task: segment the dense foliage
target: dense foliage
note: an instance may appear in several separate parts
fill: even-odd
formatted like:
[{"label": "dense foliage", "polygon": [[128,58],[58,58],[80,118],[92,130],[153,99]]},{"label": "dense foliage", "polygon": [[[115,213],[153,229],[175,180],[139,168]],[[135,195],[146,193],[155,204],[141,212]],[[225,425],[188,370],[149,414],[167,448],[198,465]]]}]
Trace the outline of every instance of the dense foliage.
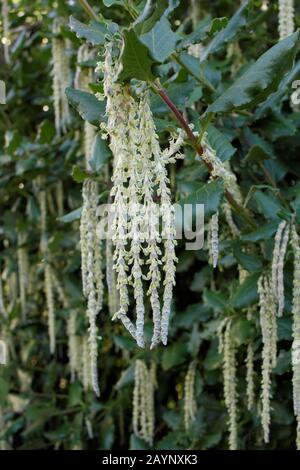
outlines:
[{"label": "dense foliage", "polygon": [[[0,298],[0,337],[8,346],[8,364],[0,366],[0,441],[3,449],[146,449],[228,449],[228,399],[232,370],[236,368],[237,402],[237,440],[239,449],[295,449],[296,421],[293,408],[292,366],[291,358],[293,318],[292,311],[294,264],[293,245],[288,245],[284,265],[284,314],[277,319],[277,359],[271,374],[271,423],[269,444],[263,442],[261,386],[263,345],[258,291],[260,278],[271,271],[276,230],[283,220],[294,224],[300,235],[299,107],[291,99],[293,82],[300,78],[300,64],[298,57],[299,36],[298,31],[279,42],[277,3],[257,0],[241,3],[229,0],[178,1],[94,0],[89,3],[99,19],[94,19],[85,2],[41,0],[7,0],[9,21],[8,58],[2,50],[0,79],[6,82],[7,94],[6,105],[0,105],[0,247],[0,271],[3,294]],[[172,197],[175,202],[205,203],[206,229],[213,215],[219,210],[219,256],[217,268],[212,267],[208,229],[204,249],[187,252],[183,241],[176,246],[178,260],[168,344],[149,350],[153,328],[149,313],[145,326],[146,348],[140,348],[119,321],[113,321],[108,290],[104,279],[104,303],[97,319],[98,333],[97,342],[100,397],[95,396],[85,379],[72,372],[70,361],[70,319],[73,314],[73,333],[82,352],[88,329],[85,300],[81,292],[80,217],[82,203],[82,185],[87,179],[98,182],[99,204],[109,200],[113,167],[111,149],[95,128],[92,148],[86,149],[89,129],[86,122],[98,127],[106,120],[102,69],[107,43],[112,40],[121,45],[118,57],[121,67],[116,81],[136,94],[149,89],[152,111],[162,147],[167,148],[170,135],[180,126],[159,93],[162,89],[193,127],[198,142],[186,139],[181,151],[185,157],[168,166]],[[139,438],[133,430],[132,405],[136,362],[145,381],[156,364],[154,440]],[[195,150],[205,131],[210,145],[227,168],[228,162],[237,179],[238,204],[228,200],[228,189],[219,174],[208,184],[209,171]],[[52,61],[54,40],[64,44],[66,75],[62,73],[69,103],[63,102],[61,122],[57,123],[53,93],[55,66]],[[52,301],[55,316],[56,346],[48,341],[49,307]],[[87,42],[91,54],[78,60],[78,49]],[[75,84],[80,73],[87,76],[85,92]],[[47,292],[47,271],[53,282],[53,293]],[[295,31],[299,23],[299,4],[296,0]],[[221,351],[218,343],[221,335],[226,343]],[[101,266],[106,270],[105,246]],[[194,403],[187,411],[187,398]],[[254,370],[248,367],[252,354]],[[85,155],[91,151],[87,166]]]}]

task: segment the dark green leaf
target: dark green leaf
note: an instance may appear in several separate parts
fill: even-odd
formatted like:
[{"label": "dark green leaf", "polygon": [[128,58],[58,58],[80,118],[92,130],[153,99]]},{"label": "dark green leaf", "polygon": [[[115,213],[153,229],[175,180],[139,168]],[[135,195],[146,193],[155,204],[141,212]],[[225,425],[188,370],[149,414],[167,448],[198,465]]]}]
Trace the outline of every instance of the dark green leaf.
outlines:
[{"label": "dark green leaf", "polygon": [[88,25],[81,22],[76,19],[72,16],[70,16],[69,23],[70,29],[75,33],[78,38],[82,39],[86,39],[87,42],[93,45],[100,45],[105,43],[105,35],[107,34],[107,30],[105,25],[100,23],[96,21],[91,21]]},{"label": "dark green leaf", "polygon": [[253,274],[248,276],[242,284],[236,289],[231,298],[231,302],[234,308],[243,308],[248,307],[254,303],[258,298],[257,289],[257,285],[259,274]]},{"label": "dark green leaf", "polygon": [[248,271],[251,272],[260,272],[262,269],[262,263],[259,257],[253,254],[248,254],[244,252],[237,246],[235,246],[233,252],[234,255],[239,265],[240,265]]},{"label": "dark green leaf", "polygon": [[220,179],[207,183],[203,183],[199,184],[199,189],[187,197],[179,201],[179,203],[183,208],[185,204],[191,204],[193,207],[193,211],[196,211],[197,205],[204,204],[205,217],[208,217],[217,211],[224,191],[223,181]]},{"label": "dark green leaf", "polygon": [[59,222],[68,223],[72,222],[76,220],[79,220],[81,216],[82,209],[81,207],[61,217],[58,217]]},{"label": "dark green leaf", "polygon": [[124,30],[123,36],[124,40],[120,58],[121,67],[118,76],[118,81],[125,81],[134,78],[143,81],[153,81],[155,77],[152,72],[153,60],[150,58],[148,49],[145,45],[141,43],[133,29],[128,30]]},{"label": "dark green leaf", "polygon": [[245,1],[229,21],[226,27],[219,32],[208,45],[204,50],[201,55],[201,62],[204,62],[210,54],[217,52],[220,48],[225,46],[229,42],[233,40],[236,35],[237,31],[241,28],[246,25],[246,20],[248,9],[248,1]]},{"label": "dark green leaf", "polygon": [[89,164],[92,170],[96,172],[99,171],[108,160],[111,156],[111,152],[108,145],[107,141],[102,139],[100,134],[98,133],[95,138],[93,143],[92,150],[91,154],[92,154],[90,161],[89,159]]},{"label": "dark green leaf", "polygon": [[95,95],[87,92],[68,87],[66,90],[66,94],[70,103],[78,112],[83,119],[96,126],[98,126],[100,122],[104,120],[105,112],[105,102],[97,99]]},{"label": "dark green leaf", "polygon": [[179,39],[178,35],[171,30],[170,24],[167,18],[162,17],[149,32],[140,36],[140,41],[147,46],[150,52],[153,59],[159,62],[163,62],[174,52],[176,43]]},{"label": "dark green leaf", "polygon": [[299,31],[279,42],[265,53],[231,86],[212,104],[207,108],[207,113],[218,113],[229,112],[238,109],[244,109],[252,107],[265,100],[269,94],[275,91],[283,77],[291,68],[293,64],[295,56],[299,46]]}]

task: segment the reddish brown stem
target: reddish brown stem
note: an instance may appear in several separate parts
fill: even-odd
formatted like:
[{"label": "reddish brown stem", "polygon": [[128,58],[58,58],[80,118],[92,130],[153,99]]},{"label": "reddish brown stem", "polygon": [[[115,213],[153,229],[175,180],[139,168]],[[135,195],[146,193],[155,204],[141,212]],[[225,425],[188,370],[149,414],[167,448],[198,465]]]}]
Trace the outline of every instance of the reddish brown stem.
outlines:
[{"label": "reddish brown stem", "polygon": [[[180,112],[172,101],[166,93],[161,87],[155,89],[173,113],[176,119],[180,125],[185,131],[188,137],[196,151],[201,158],[203,154],[203,149],[201,145],[199,145],[195,136],[184,117]],[[235,211],[240,214],[243,219],[252,227],[256,228],[256,223],[246,209],[239,204],[228,190],[225,190],[224,194],[226,198]],[[213,170],[213,166],[208,162],[203,159],[202,160],[210,172]]]}]

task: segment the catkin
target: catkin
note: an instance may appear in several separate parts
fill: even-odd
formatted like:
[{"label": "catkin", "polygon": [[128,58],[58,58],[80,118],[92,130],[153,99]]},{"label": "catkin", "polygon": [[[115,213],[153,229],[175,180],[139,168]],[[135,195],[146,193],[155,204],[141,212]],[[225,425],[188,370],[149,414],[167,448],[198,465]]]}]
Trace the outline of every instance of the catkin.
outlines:
[{"label": "catkin", "polygon": [[[83,91],[90,91],[89,84],[93,79],[93,68],[84,66],[84,63],[88,61],[94,57],[94,51],[89,48],[85,43],[79,47],[77,55],[77,66],[74,81],[74,87]],[[96,127],[89,123],[88,121],[84,121],[84,136],[83,143],[86,167],[87,170],[91,170],[89,162],[91,158],[91,152],[96,132]]]},{"label": "catkin", "polygon": [[18,233],[18,247],[17,251],[18,265],[19,289],[22,318],[24,322],[26,318],[26,293],[27,285],[28,263],[27,252],[24,246],[26,239],[24,233]]},{"label": "catkin", "polygon": [[9,16],[8,1],[6,0],[2,0],[2,6],[1,10],[2,18],[3,31],[4,49],[4,59],[7,64],[11,63],[10,62],[10,29]]},{"label": "catkin", "polygon": [[187,431],[190,429],[192,423],[195,419],[197,410],[195,396],[195,382],[196,366],[196,362],[192,361],[189,366],[185,377],[184,388],[184,424]]},{"label": "catkin", "polygon": [[247,347],[246,366],[246,382],[247,386],[246,390],[247,400],[247,406],[248,410],[252,410],[254,403],[254,355],[253,346],[252,342],[250,342]]},{"label": "catkin", "polygon": [[153,444],[155,421],[155,413],[154,394],[156,386],[156,367],[154,362],[152,362],[149,369],[144,361],[140,360],[136,360],[135,367],[135,379],[133,395],[133,414],[132,416],[133,430],[136,435],[144,440],[152,447]]},{"label": "catkin", "polygon": [[216,268],[217,266],[219,254],[219,214],[217,211],[211,218],[211,228],[210,226],[211,234],[211,252],[213,268]]},{"label": "catkin", "polygon": [[223,369],[224,391],[225,404],[229,415],[229,446],[230,450],[236,450],[238,445],[237,440],[237,400],[236,377],[236,347],[231,336],[231,320],[227,320],[223,340]]},{"label": "catkin", "polygon": [[65,132],[70,121],[69,104],[64,90],[70,85],[70,71],[69,58],[66,52],[66,42],[60,35],[61,28],[64,22],[61,18],[55,18],[53,22],[52,56],[52,69],[54,110],[55,118],[55,126],[57,135],[61,135],[61,133]]},{"label": "catkin", "polygon": [[296,439],[297,449],[300,450],[300,251],[299,238],[294,225],[292,228],[292,238],[291,236],[294,259],[293,293],[292,309],[293,319],[293,332],[292,355],[293,381],[293,399],[294,411],[297,421],[297,437]]},{"label": "catkin", "polygon": [[294,0],[279,0],[279,9],[278,24],[279,36],[281,40],[293,33],[295,29],[294,20]]},{"label": "catkin", "polygon": [[[47,197],[46,190],[44,189],[38,193],[38,199],[40,210],[40,224],[41,234],[40,249],[43,256],[44,268],[44,291],[46,299],[47,310],[48,320],[48,330],[50,346],[50,351],[53,355],[55,351],[56,342],[55,321],[55,310],[54,299],[53,284],[52,269],[50,265],[48,245],[47,232]],[[42,184],[43,180],[38,183]]]},{"label": "catkin", "polygon": [[259,279],[258,286],[260,313],[260,322],[262,334],[263,349],[262,352],[262,390],[261,394],[262,400],[262,406],[261,419],[265,443],[269,442],[270,426],[270,411],[271,389],[271,375],[272,369],[276,366],[277,344],[276,304],[272,287],[269,277],[263,276]]},{"label": "catkin", "polygon": [[272,288],[274,296],[278,306],[278,310],[277,312],[278,316],[282,316],[283,311],[284,307],[284,278],[283,274],[284,266],[284,260],[286,252],[289,239],[289,233],[290,229],[285,220],[279,224],[275,237],[274,248],[273,252],[272,265]]},{"label": "catkin", "polygon": [[97,348],[97,336],[96,317],[102,308],[103,298],[103,279],[101,267],[101,244],[97,234],[97,183],[91,180],[86,179],[83,184],[83,188],[82,192],[83,198],[83,203],[80,227],[80,239],[82,264],[82,279],[83,293],[87,300],[87,314],[89,321],[89,338],[91,379],[93,388],[96,395],[99,396],[100,392],[98,383],[97,364],[97,359],[98,355]]}]

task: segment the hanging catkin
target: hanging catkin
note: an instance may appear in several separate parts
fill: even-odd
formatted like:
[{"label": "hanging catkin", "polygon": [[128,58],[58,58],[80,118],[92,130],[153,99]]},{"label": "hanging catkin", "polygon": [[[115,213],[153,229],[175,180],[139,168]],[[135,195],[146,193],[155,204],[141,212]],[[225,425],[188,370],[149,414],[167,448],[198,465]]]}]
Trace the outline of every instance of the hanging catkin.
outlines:
[{"label": "hanging catkin", "polygon": [[[112,210],[114,217],[112,223],[112,239],[114,247],[114,268],[117,274],[117,286],[120,297],[120,307],[114,317],[120,319],[142,348],[144,344],[144,280],[150,283],[148,293],[152,309],[154,327],[151,348],[161,342],[167,344],[168,329],[173,287],[175,283],[175,234],[174,211],[171,202],[169,183],[166,165],[174,161],[183,142],[183,133],[171,141],[168,149],[161,151],[147,95],[143,94],[137,101],[130,94],[128,87],[119,85],[114,81],[115,71],[111,53],[111,46],[107,46],[104,69],[104,90],[107,100],[107,124],[104,128],[110,139],[110,147],[114,157],[113,188],[111,194],[113,199]],[[127,316],[129,304],[128,289],[129,284],[133,287],[136,309],[136,325]],[[160,313],[159,288],[161,282],[160,263],[164,273],[164,289],[162,310]],[[154,213],[160,215],[164,222],[161,236],[157,231],[153,222]],[[142,272],[142,265],[149,267],[147,274]],[[158,196],[160,200],[159,210],[154,201]]]},{"label": "hanging catkin", "polygon": [[262,393],[261,391],[262,405],[261,419],[264,435],[264,439],[266,443],[269,442],[270,424],[270,411],[271,389],[271,375],[272,369],[276,366],[277,344],[276,305],[272,285],[268,276],[263,276],[259,279],[258,286],[260,313],[260,322],[262,334],[263,349],[262,352]]},{"label": "hanging catkin", "polygon": [[66,98],[65,90],[70,84],[70,73],[69,58],[66,52],[66,41],[60,36],[61,32],[61,28],[64,24],[64,20],[60,18],[55,18],[53,22],[52,54],[52,66],[53,92],[55,124],[57,135],[61,135],[61,133],[65,132],[70,120],[69,106],[67,96]]},{"label": "hanging catkin", "polygon": [[116,277],[115,272],[113,268],[113,254],[112,249],[113,249],[111,240],[107,236],[106,243],[106,279],[108,290],[108,295],[109,311],[112,317],[119,308],[119,301],[117,288],[116,283]]},{"label": "hanging catkin", "polygon": [[292,238],[291,236],[294,259],[293,293],[292,309],[293,319],[293,333],[292,356],[293,380],[293,399],[294,411],[297,421],[297,437],[296,439],[297,449],[300,450],[300,251],[299,238],[294,225],[292,228]]},{"label": "hanging catkin", "polygon": [[82,264],[82,279],[83,293],[87,300],[87,314],[89,322],[89,337],[91,380],[95,394],[99,396],[100,392],[98,383],[97,360],[98,355],[97,348],[97,335],[96,318],[102,307],[103,297],[103,279],[101,267],[101,244],[98,238],[97,233],[97,182],[87,179],[83,182],[83,188],[82,192],[83,198],[83,203],[80,227],[80,239]]},{"label": "hanging catkin", "polygon": [[145,362],[141,360],[136,360],[135,367],[135,379],[133,395],[133,430],[136,435],[144,440],[151,446],[153,445],[154,431],[155,424],[154,395],[156,384],[156,366],[153,361],[148,369]]},{"label": "hanging catkin", "polygon": [[24,245],[26,241],[25,233],[18,233],[18,247],[17,251],[18,265],[19,291],[21,308],[23,322],[26,318],[26,292],[27,284],[28,268],[28,264],[27,251]]},{"label": "hanging catkin", "polygon": [[231,336],[231,320],[226,321],[224,336],[221,343],[223,348],[223,370],[224,392],[225,403],[229,417],[229,446],[230,450],[237,450],[237,401],[236,378],[236,347]]},{"label": "hanging catkin", "polygon": [[248,410],[252,410],[254,403],[254,357],[253,344],[254,343],[250,342],[247,347],[246,366],[246,382],[247,386],[246,390],[247,400],[247,406]]},{"label": "hanging catkin", "polygon": [[[89,48],[87,44],[84,44],[79,47],[77,55],[77,65],[76,72],[74,80],[74,87],[83,91],[90,91],[89,85],[93,80],[93,69],[90,67],[86,67],[85,63],[94,58],[94,51]],[[96,132],[96,127],[91,124],[87,121],[84,121],[84,151],[86,166],[87,170],[90,170],[90,166],[89,162],[91,158],[91,152]]]},{"label": "hanging catkin", "polygon": [[195,383],[196,365],[196,361],[192,361],[189,365],[188,370],[185,377],[184,388],[184,421],[185,429],[188,431],[196,417],[196,413],[197,409],[196,407],[195,392]]},{"label": "hanging catkin", "polygon": [[10,48],[9,50],[10,42],[10,33],[9,28],[10,30],[9,17],[8,0],[2,0],[2,5],[1,12],[2,16],[3,36],[2,40],[4,48],[4,59],[7,64],[10,63]]},{"label": "hanging catkin", "polygon": [[294,20],[294,0],[279,0],[279,6],[278,27],[280,39],[283,39],[293,33],[295,29]]},{"label": "hanging catkin", "polygon": [[[44,267],[44,291],[46,299],[47,310],[48,320],[48,330],[50,346],[50,351],[53,355],[55,351],[56,340],[55,323],[55,313],[54,298],[52,276],[52,270],[50,265],[48,245],[47,232],[47,197],[45,189],[41,189],[38,194],[38,199],[40,210],[40,220],[41,234],[40,249],[43,257]],[[40,178],[39,184],[42,185],[44,181]]]},{"label": "hanging catkin", "polygon": [[283,274],[284,270],[284,260],[286,252],[289,239],[289,227],[285,220],[279,224],[275,237],[273,256],[272,263],[272,288],[274,296],[278,306],[278,310],[277,312],[278,316],[282,316],[284,308],[284,278]]},{"label": "hanging catkin", "polygon": [[211,252],[212,262],[213,268],[216,268],[218,263],[219,251],[219,214],[217,211],[211,218],[210,232],[211,234]]}]

